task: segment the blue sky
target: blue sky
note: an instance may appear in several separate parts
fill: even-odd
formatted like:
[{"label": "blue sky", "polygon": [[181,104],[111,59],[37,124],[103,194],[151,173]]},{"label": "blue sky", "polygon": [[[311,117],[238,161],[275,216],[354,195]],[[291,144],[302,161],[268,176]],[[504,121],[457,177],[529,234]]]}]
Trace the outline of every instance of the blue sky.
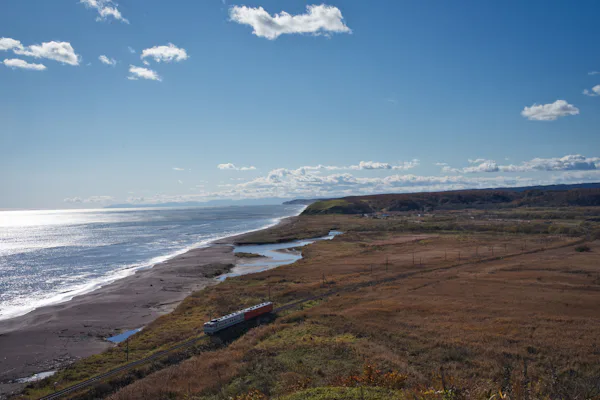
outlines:
[{"label": "blue sky", "polygon": [[[155,203],[167,201],[200,201],[223,198],[302,197],[600,181],[600,73],[600,26],[597,22],[600,5],[597,1],[502,1],[329,1],[325,3],[285,0],[233,2],[217,0],[196,1],[70,0],[39,1],[5,0],[0,17],[0,208],[46,208],[97,207],[112,203]],[[114,66],[99,61],[103,55]]]}]

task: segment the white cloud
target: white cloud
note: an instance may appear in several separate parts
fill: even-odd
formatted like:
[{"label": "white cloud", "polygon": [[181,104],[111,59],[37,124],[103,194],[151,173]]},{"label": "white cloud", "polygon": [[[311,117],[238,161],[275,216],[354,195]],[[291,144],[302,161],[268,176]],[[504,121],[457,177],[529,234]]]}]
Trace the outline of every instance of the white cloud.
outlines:
[{"label": "white cloud", "polygon": [[235,185],[228,190],[205,195],[208,196],[230,198],[292,197],[318,197],[400,192],[442,190],[508,186],[531,182],[518,177],[514,178],[500,177],[487,178],[456,176],[437,176],[393,175],[385,177],[369,178],[357,177],[349,173],[326,175],[315,174],[301,169],[291,170],[282,168],[270,171],[268,175]]},{"label": "white cloud", "polygon": [[547,179],[542,179],[514,176],[471,176],[465,175],[443,176],[423,176],[408,174],[368,178],[355,176],[350,173],[337,173],[329,175],[301,168],[295,169],[278,168],[271,171],[265,176],[261,176],[246,182],[234,183],[219,182],[219,190],[213,192],[198,190],[193,194],[173,195],[160,194],[139,199],[129,198],[128,202],[155,204],[167,202],[206,201],[213,199],[256,199],[274,197],[288,198],[295,197],[333,197],[382,193],[426,192],[433,191],[492,188],[538,185],[564,183],[578,183],[598,181],[600,177],[600,170],[586,171],[556,171],[554,175]]},{"label": "white cloud", "polygon": [[464,168],[463,172],[469,173],[488,172],[498,172],[499,170],[498,166],[496,162],[492,160],[488,160],[478,159],[479,160],[474,160],[472,164],[477,164],[472,166]]},{"label": "white cloud", "polygon": [[519,165],[509,164],[511,165],[499,165],[493,160],[478,159],[468,161],[473,165],[463,168],[453,168],[443,164],[442,172],[465,173],[475,173],[512,172],[556,171],[581,171],[600,170],[600,157],[587,157],[576,154],[574,155],[567,155],[563,157],[549,158],[535,158],[529,161],[525,161]]},{"label": "white cloud", "polygon": [[104,55],[100,55],[102,56],[99,56],[99,60],[104,64],[108,65],[115,66],[117,62],[116,60],[112,58],[108,58],[108,57]]},{"label": "white cloud", "polygon": [[[391,165],[387,163],[375,162],[370,161],[366,162],[361,161],[358,166],[358,169],[365,169],[369,170],[374,169],[383,169],[402,170],[406,170],[415,168],[420,165],[420,161],[417,159],[412,159],[414,160],[404,162],[398,165]],[[355,169],[352,165],[351,169]]]},{"label": "white cloud", "polygon": [[299,167],[298,170],[315,171],[323,170],[327,171],[344,170],[406,170],[414,168],[420,165],[420,161],[417,159],[412,159],[414,160],[404,162],[396,165],[384,162],[366,161],[360,161],[357,165],[341,166],[324,165],[308,166]]},{"label": "white cloud", "polygon": [[592,97],[600,96],[600,85],[595,85],[591,90],[585,89],[582,94]]},{"label": "white cloud", "polygon": [[69,203],[108,203],[114,201],[114,197],[110,196],[90,196],[92,197],[84,198],[78,197],[66,198],[62,201]]},{"label": "white cloud", "polygon": [[0,50],[5,51],[12,50],[14,54],[33,57],[36,58],[44,58],[75,66],[79,65],[80,60],[80,56],[76,54],[73,48],[69,42],[58,42],[54,41],[48,42],[44,42],[38,45],[23,46],[21,42],[17,40],[9,38],[0,38]]},{"label": "white cloud", "polygon": [[20,41],[10,38],[6,38],[2,37],[1,39],[0,37],[0,51],[6,51],[16,49],[22,49],[23,47]]},{"label": "white cloud", "polygon": [[600,74],[600,71],[592,71],[587,74],[589,75],[596,75]]},{"label": "white cloud", "polygon": [[53,41],[49,42],[45,42],[39,45],[33,45],[22,48],[13,49],[14,54],[29,56],[36,58],[44,58],[75,66],[79,65],[80,60],[80,56],[76,54],[73,48],[69,42],[60,42]]},{"label": "white cloud", "polygon": [[553,121],[560,117],[562,117],[579,114],[579,109],[563,100],[557,100],[553,103],[541,105],[535,104],[530,107],[525,107],[521,113],[522,116],[528,118],[529,120],[544,121]]},{"label": "white cloud", "polygon": [[132,65],[131,64],[129,70],[130,74],[127,78],[131,80],[145,79],[149,80],[162,81],[162,79],[155,71],[145,68]]},{"label": "white cloud", "polygon": [[577,155],[569,155],[559,158],[535,158],[529,161],[525,161],[520,165],[514,165],[500,166],[500,170],[504,172],[518,172],[541,171],[583,171],[596,170],[600,169],[600,157],[593,157],[589,158],[581,155],[575,154]]},{"label": "white cloud", "polygon": [[231,163],[222,163],[224,164],[219,164],[218,163],[217,168],[223,170],[232,170],[245,171],[249,171],[256,170],[257,168],[253,166],[245,167],[238,167]]},{"label": "white cloud", "polygon": [[553,176],[553,180],[558,183],[577,183],[592,182],[596,182],[600,181],[600,169],[589,171],[574,171],[564,172],[557,175]]},{"label": "white cloud", "polygon": [[128,20],[122,16],[121,12],[118,10],[117,5],[111,0],[81,0],[80,2],[87,6],[85,7],[96,9],[99,15],[96,19],[96,21],[106,21],[110,17],[121,22],[129,24]]},{"label": "white cloud", "polygon": [[182,171],[186,170],[183,168],[175,167],[171,168],[176,171]]},{"label": "white cloud", "polygon": [[451,167],[446,163],[435,163],[436,166],[442,166],[442,172],[449,173],[468,173],[491,172],[498,172],[499,170],[498,166],[494,160],[489,160],[481,158],[476,159],[468,159],[470,166],[462,168],[455,168]]},{"label": "white cloud", "polygon": [[148,57],[152,58],[157,62],[170,62],[174,61],[179,62],[188,59],[188,55],[185,49],[179,48],[173,44],[169,42],[168,46],[157,46],[143,50],[141,55],[141,59],[143,60]]},{"label": "white cloud", "polygon": [[471,164],[479,164],[486,161],[486,159],[480,158],[476,159],[468,159],[468,162]]},{"label": "white cloud", "polygon": [[29,63],[23,60],[19,59],[5,59],[3,62],[5,66],[15,69],[17,68],[22,69],[41,71],[45,70],[46,66],[42,64]]},{"label": "white cloud", "polygon": [[344,24],[343,17],[341,11],[336,7],[320,4],[322,5],[308,5],[306,14],[292,15],[284,11],[279,14],[271,15],[261,7],[255,8],[244,6],[234,6],[230,8],[229,13],[231,21],[241,24],[248,25],[253,28],[253,34],[257,36],[273,40],[284,34],[303,34],[307,33],[315,35],[337,33],[352,33],[351,29]]},{"label": "white cloud", "polygon": [[136,52],[136,50],[129,46],[128,45],[128,50],[131,54],[135,54]]},{"label": "white cloud", "polygon": [[218,164],[217,167],[218,169],[225,170],[235,170],[237,169],[234,164],[230,163],[224,163],[222,164]]},{"label": "white cloud", "polygon": [[[355,165],[343,166],[324,165],[306,166],[300,167],[295,171],[330,171],[353,170],[406,170],[414,168],[420,165],[420,161],[417,159],[412,159],[414,160],[404,162],[397,165],[390,164],[390,163],[370,161],[362,161]],[[217,167],[222,170],[237,170],[242,171],[257,170],[254,166],[240,168],[231,163],[226,163],[222,164],[218,164]]]}]

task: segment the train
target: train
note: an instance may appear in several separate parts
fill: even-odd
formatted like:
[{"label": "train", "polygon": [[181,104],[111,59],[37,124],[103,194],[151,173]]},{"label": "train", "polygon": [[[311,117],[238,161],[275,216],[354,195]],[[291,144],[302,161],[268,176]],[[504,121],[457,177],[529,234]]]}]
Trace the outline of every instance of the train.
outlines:
[{"label": "train", "polygon": [[207,322],[203,324],[204,333],[208,335],[212,335],[227,328],[272,312],[273,310],[273,302],[265,302],[254,306],[240,310],[235,312]]}]

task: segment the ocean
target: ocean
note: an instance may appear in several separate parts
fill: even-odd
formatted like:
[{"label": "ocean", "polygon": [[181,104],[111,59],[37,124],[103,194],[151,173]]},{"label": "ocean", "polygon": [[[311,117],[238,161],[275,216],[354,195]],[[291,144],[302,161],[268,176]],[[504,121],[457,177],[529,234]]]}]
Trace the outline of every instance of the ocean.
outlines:
[{"label": "ocean", "polygon": [[147,268],[194,248],[206,245],[218,239],[271,226],[277,223],[281,218],[299,214],[304,206],[292,205],[271,205],[265,206],[165,208],[113,209],[36,211],[0,211],[0,320],[22,315],[41,306],[62,302],[132,274],[137,270]]}]

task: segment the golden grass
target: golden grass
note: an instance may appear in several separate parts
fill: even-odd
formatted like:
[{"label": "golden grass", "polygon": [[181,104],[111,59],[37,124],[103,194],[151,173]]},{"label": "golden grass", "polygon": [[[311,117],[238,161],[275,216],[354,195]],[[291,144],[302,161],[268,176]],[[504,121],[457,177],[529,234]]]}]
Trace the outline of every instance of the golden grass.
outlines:
[{"label": "golden grass", "polygon": [[[599,242],[588,243],[591,252],[575,252],[576,239],[558,235],[532,235],[462,232],[412,234],[394,229],[406,222],[340,216],[301,217],[293,224],[259,233],[248,241],[300,236],[336,228],[347,234],[303,248],[304,258],[292,265],[233,279],[189,296],[173,313],[159,318],[129,342],[136,358],[199,334],[202,323],[211,316],[224,314],[267,298],[268,287],[277,306],[332,289],[349,289],[334,296],[305,305],[303,309],[287,313],[271,325],[256,328],[226,348],[204,353],[142,379],[114,394],[112,399],[159,398],[194,398],[211,399],[232,398],[255,389],[274,398],[316,387],[335,386],[341,377],[359,373],[367,361],[386,371],[393,370],[407,376],[408,390],[423,396],[432,389],[441,390],[440,366],[455,385],[481,397],[489,391],[508,390],[515,399],[522,387],[524,362],[527,366],[526,386],[540,394],[591,390],[600,374],[600,295]],[[79,362],[58,376],[62,386],[112,367],[122,361],[121,348]],[[391,282],[353,290],[354,284],[394,277]],[[31,398],[45,390],[45,386],[30,393]]]}]

